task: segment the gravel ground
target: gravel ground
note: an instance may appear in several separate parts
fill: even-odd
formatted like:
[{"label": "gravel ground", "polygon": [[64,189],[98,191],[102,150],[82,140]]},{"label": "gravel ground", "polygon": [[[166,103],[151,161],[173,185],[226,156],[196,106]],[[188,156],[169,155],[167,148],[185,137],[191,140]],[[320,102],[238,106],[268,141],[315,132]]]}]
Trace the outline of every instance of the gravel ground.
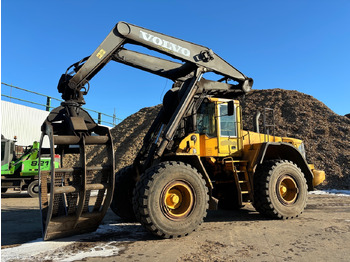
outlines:
[{"label": "gravel ground", "polygon": [[102,261],[136,261],[265,261],[348,261],[350,254],[350,196],[334,195],[323,195],[311,194],[305,212],[298,218],[290,220],[270,220],[262,217],[249,205],[238,211],[210,211],[204,223],[199,227],[197,231],[184,238],[163,240],[157,239],[147,232],[138,224],[125,224],[109,210],[102,224],[97,232],[54,241],[41,242],[40,218],[38,204],[38,199],[33,199],[24,194],[7,194],[2,195],[2,233],[2,261]]}]

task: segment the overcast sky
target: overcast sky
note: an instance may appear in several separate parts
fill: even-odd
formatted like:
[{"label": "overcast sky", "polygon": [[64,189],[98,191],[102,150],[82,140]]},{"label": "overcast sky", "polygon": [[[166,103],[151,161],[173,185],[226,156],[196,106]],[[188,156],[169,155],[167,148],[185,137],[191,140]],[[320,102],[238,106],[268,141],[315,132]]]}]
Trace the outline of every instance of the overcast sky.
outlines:
[{"label": "overcast sky", "polygon": [[[299,91],[310,95],[323,102],[336,113],[342,115],[350,112],[349,100],[350,96],[350,1],[346,0],[327,1],[323,0],[290,0],[210,1],[204,0],[198,1],[168,0],[100,1],[87,0],[83,1],[54,0],[48,1],[2,0],[1,8],[1,81],[10,84],[54,97],[60,98],[57,88],[58,80],[67,67],[92,53],[103,40],[118,21],[124,21],[208,47],[246,75],[254,79],[254,89],[280,88]],[[171,87],[171,81],[112,61],[90,82],[91,89],[86,97],[86,107],[109,114],[116,112],[117,117],[122,119],[144,107],[152,106],[161,103],[163,94]],[[19,92],[2,85],[2,93],[15,95]],[[32,97],[22,92],[17,96]],[[33,97],[36,100],[45,103],[42,98]]]}]

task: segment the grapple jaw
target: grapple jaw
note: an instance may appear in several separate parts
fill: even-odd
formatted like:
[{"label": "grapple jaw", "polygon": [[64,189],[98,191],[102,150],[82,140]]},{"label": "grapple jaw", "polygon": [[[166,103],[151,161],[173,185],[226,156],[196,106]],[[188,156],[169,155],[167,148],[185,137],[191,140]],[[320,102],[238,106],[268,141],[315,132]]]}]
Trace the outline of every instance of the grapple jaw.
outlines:
[{"label": "grapple jaw", "polygon": [[[113,197],[115,167],[113,143],[110,131],[107,127],[97,125],[88,113],[75,103],[64,102],[61,106],[53,110],[42,125],[42,134],[40,144],[40,152],[44,151],[42,147],[44,139],[48,139],[50,146],[51,166],[50,171],[39,171],[40,205],[42,219],[43,239],[47,240],[95,231],[104,217]],[[105,161],[95,166],[86,161],[89,149],[101,151],[100,156],[105,155]],[[55,169],[55,162],[58,158],[60,163],[59,167]]]}]

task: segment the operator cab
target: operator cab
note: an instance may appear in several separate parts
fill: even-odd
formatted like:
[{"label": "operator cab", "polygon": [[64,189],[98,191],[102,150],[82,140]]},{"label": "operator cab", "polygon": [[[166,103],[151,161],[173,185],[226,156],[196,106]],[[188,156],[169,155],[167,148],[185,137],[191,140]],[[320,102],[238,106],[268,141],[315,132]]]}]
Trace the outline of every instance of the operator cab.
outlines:
[{"label": "operator cab", "polygon": [[203,102],[197,112],[197,131],[200,136],[201,152],[201,156],[236,156],[240,155],[239,151],[241,148],[241,143],[239,143],[240,122],[239,111],[239,102],[234,100],[214,98],[210,98]]},{"label": "operator cab", "polygon": [[[240,107],[238,101],[229,99],[222,99],[209,97],[204,100],[197,111],[196,130],[194,134],[193,133],[184,138],[180,144],[177,152],[197,154],[201,157],[223,157],[227,156],[236,157],[241,156],[242,142],[240,141],[241,135]],[[196,136],[195,140],[193,136]]]},{"label": "operator cab", "polygon": [[1,140],[1,165],[7,164],[13,160],[14,160],[15,154],[14,155],[15,149],[15,141],[3,138]]}]

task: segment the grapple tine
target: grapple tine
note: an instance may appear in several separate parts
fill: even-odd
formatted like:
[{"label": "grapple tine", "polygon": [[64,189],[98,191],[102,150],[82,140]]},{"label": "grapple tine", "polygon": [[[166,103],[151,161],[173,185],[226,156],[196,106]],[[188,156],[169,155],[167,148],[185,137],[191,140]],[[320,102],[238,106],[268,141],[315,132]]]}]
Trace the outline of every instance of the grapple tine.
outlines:
[{"label": "grapple tine", "polygon": [[[114,188],[114,177],[115,163],[114,159],[113,142],[109,129],[106,127],[99,126],[94,123],[93,128],[88,128],[78,134],[75,129],[62,132],[67,126],[67,121],[62,121],[59,124],[50,122],[50,115],[42,126],[41,147],[41,153],[43,141],[46,136],[49,138],[51,160],[52,164],[49,172],[41,172],[39,169],[40,204],[42,219],[43,239],[48,240],[95,231],[98,227],[105,215],[111,202]],[[94,151],[98,145],[104,147],[104,151],[108,162],[97,166],[93,166],[87,163],[87,145],[94,146]],[[71,161],[65,161],[69,158],[76,157],[75,165],[68,165]],[[60,161],[60,166],[55,168],[54,161],[59,155]],[[85,116],[82,120],[78,120],[81,127],[87,117],[85,111]],[[91,194],[92,191],[97,191],[97,197]],[[77,121],[77,115],[73,121]]]},{"label": "grapple tine", "polygon": [[[85,139],[83,136],[80,146],[80,162],[82,163],[81,178],[81,188],[79,191],[79,200],[77,206],[76,217],[79,218],[83,212],[84,208],[84,207],[86,204],[86,199],[90,199],[89,198],[87,195],[88,192],[86,190],[86,163],[85,144]],[[79,221],[79,219],[77,219],[76,224],[75,222],[74,228],[76,227]],[[86,212],[86,207],[85,210]]]}]

